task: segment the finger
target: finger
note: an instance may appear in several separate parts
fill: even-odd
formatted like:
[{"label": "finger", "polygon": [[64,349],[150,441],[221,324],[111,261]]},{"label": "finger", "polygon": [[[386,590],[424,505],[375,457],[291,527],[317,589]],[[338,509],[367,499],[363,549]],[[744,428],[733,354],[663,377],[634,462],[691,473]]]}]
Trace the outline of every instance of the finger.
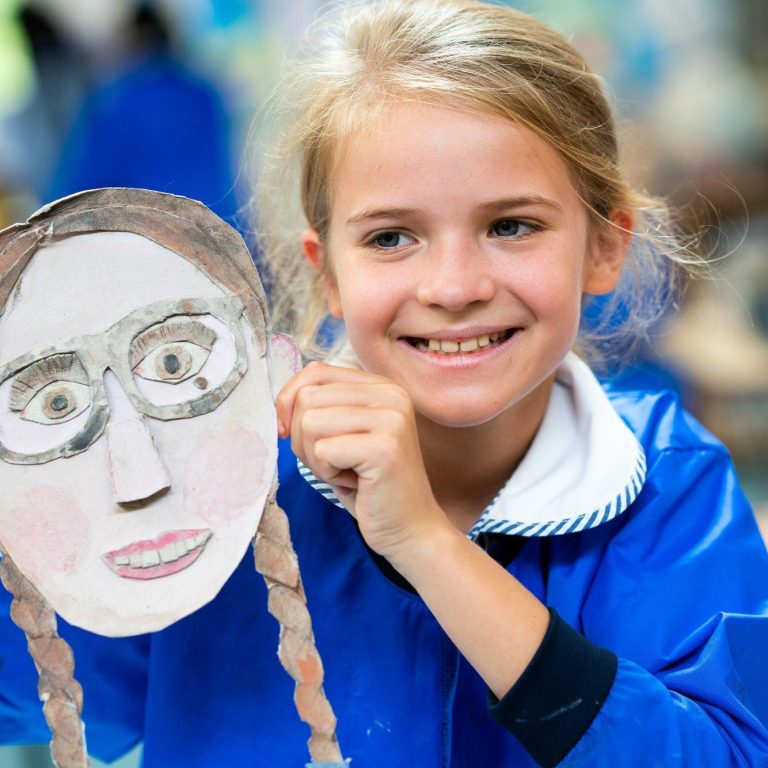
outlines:
[{"label": "finger", "polygon": [[293,451],[315,474],[328,482],[333,479],[338,471],[350,467],[332,466],[317,456],[317,444],[324,440],[336,437],[347,439],[355,435],[368,433],[385,435],[390,434],[397,434],[400,442],[408,444],[402,437],[407,418],[397,412],[385,409],[334,407],[295,412],[291,433],[291,442]]},{"label": "finger", "polygon": [[[367,372],[313,362],[289,380],[279,394],[276,401],[279,429],[281,436],[286,437],[289,433],[297,398],[312,396],[316,405],[332,404],[335,398],[337,402],[342,402],[346,399],[350,404],[362,404],[366,396],[364,387],[379,385],[381,394],[385,391],[387,385],[394,386],[389,380]],[[377,401],[377,397],[371,397],[371,402]]]},{"label": "finger", "polygon": [[397,435],[399,440],[405,438],[410,423],[408,415],[396,410],[387,408],[351,407],[345,405],[324,408],[296,409],[291,427],[291,437],[294,453],[311,467],[314,455],[314,446],[320,440],[331,437],[372,432]]},{"label": "finger", "polygon": [[279,434],[284,437],[288,434],[296,398],[301,389],[307,386],[320,384],[337,380],[334,367],[323,363],[315,362],[310,362],[307,366],[290,378],[282,388],[276,399]]},{"label": "finger", "polygon": [[375,379],[365,382],[346,382],[306,385],[299,390],[294,399],[293,412],[334,407],[387,408],[394,410],[408,411],[411,409],[409,396],[398,386],[386,380]]},{"label": "finger", "polygon": [[314,461],[319,473],[315,475],[330,483],[345,470],[352,470],[357,476],[357,488],[362,479],[375,482],[381,479],[394,466],[399,450],[398,440],[390,434],[378,432],[373,433],[368,432],[327,437],[317,441],[313,448]]}]

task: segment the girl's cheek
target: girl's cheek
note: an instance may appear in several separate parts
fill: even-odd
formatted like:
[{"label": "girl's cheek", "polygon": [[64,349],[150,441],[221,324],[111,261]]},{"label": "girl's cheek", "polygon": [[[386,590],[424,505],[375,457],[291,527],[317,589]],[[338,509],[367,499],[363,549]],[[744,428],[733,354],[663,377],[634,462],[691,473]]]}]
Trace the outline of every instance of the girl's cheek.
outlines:
[{"label": "girl's cheek", "polygon": [[50,570],[67,574],[78,571],[87,559],[90,543],[90,521],[80,507],[76,498],[65,490],[51,486],[38,486],[25,492],[21,500],[2,521],[2,540],[9,553],[33,583],[38,575]]},{"label": "girl's cheek", "polygon": [[184,506],[186,511],[213,525],[227,524],[247,512],[265,493],[272,479],[271,474],[274,462],[258,432],[238,427],[205,439],[204,443],[192,452],[184,474],[183,486]]}]

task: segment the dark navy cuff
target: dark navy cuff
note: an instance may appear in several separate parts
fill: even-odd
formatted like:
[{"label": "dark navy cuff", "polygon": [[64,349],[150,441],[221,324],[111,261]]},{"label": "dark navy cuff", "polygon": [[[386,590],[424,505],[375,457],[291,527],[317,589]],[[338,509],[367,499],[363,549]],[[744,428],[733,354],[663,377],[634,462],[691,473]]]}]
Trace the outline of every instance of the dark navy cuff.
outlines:
[{"label": "dark navy cuff", "polygon": [[555,610],[550,608],[550,624],[541,646],[517,682],[500,701],[490,694],[489,710],[494,719],[518,739],[538,765],[549,768],[558,764],[576,744],[588,729],[608,695],[616,675],[617,661],[615,654],[592,643],[558,616]]}]

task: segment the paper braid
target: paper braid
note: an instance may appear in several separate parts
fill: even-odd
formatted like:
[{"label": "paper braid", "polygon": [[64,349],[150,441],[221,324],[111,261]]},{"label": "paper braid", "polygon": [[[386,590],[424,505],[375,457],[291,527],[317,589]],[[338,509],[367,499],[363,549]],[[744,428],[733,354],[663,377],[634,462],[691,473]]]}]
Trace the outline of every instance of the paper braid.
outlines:
[{"label": "paper braid", "polygon": [[288,518],[276,501],[277,482],[275,479],[254,541],[255,569],[264,577],[268,590],[268,611],[279,621],[280,631],[278,654],[281,663],[295,683],[294,701],[300,718],[309,725],[311,732],[308,747],[312,760],[321,763],[343,763],[335,731],[336,718],[323,689],[323,667],[315,642],[297,557],[291,541]]},{"label": "paper braid", "polygon": [[13,597],[10,613],[12,620],[26,634],[28,650],[33,659],[39,675],[38,693],[43,705],[43,712],[52,734],[50,747],[52,759],[57,768],[86,768],[89,764],[85,743],[84,728],[81,718],[83,696],[81,686],[74,677],[74,655],[68,643],[58,636],[55,612],[38,591],[21,573],[8,555],[3,552],[0,564],[0,580]]}]

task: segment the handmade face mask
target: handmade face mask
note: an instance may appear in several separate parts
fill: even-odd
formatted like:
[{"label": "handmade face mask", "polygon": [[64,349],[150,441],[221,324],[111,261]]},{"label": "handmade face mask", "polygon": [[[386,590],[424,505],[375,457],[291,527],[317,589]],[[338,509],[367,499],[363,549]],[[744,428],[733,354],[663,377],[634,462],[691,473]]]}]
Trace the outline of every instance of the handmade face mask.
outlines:
[{"label": "handmade face mask", "polygon": [[136,190],[104,190],[70,197],[32,217],[29,228],[6,231],[2,254],[4,306],[0,318],[0,542],[20,570],[60,615],[71,623],[105,635],[132,635],[162,628],[211,601],[238,564],[255,533],[274,477],[276,464],[276,425],[272,390],[298,359],[283,336],[271,345],[278,363],[270,371],[263,294],[244,247],[222,222],[193,202]]}]

